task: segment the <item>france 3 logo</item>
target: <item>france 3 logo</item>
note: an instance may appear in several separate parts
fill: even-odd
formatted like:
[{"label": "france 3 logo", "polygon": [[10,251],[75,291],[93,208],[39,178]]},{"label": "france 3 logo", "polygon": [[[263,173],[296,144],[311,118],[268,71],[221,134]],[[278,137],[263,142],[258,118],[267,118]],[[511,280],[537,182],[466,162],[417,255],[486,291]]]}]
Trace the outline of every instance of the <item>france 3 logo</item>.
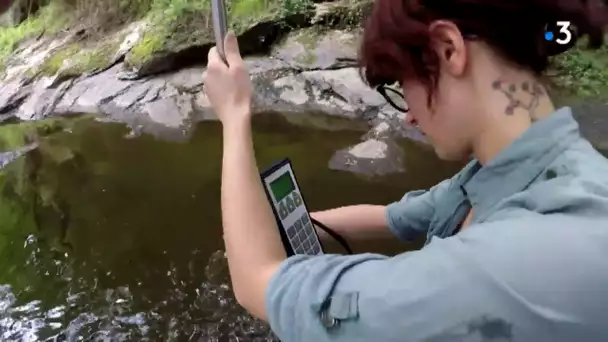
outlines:
[{"label": "france 3 logo", "polygon": [[[568,21],[557,21],[554,25],[546,25],[545,30],[545,40],[550,41],[556,40],[554,41],[560,45],[565,45],[569,44],[572,40],[573,36],[573,32],[571,29],[571,23]],[[557,27],[557,34],[554,32]],[[555,27],[549,27],[553,26]]]},{"label": "france 3 logo", "polygon": [[557,21],[549,23],[545,26],[544,37],[549,55],[558,54],[565,51],[575,44],[577,40],[577,31],[570,21]]}]

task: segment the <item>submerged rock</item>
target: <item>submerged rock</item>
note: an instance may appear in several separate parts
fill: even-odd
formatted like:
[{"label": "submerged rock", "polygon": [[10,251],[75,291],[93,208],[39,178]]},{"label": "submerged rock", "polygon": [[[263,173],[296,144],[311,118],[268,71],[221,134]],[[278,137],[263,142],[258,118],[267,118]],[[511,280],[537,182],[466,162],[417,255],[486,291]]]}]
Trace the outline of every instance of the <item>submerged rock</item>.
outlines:
[{"label": "submerged rock", "polygon": [[404,172],[403,162],[404,152],[402,148],[391,139],[385,139],[381,140],[375,139],[370,139],[356,145],[337,152],[330,160],[329,165],[331,169],[351,172],[368,175],[383,175]]}]

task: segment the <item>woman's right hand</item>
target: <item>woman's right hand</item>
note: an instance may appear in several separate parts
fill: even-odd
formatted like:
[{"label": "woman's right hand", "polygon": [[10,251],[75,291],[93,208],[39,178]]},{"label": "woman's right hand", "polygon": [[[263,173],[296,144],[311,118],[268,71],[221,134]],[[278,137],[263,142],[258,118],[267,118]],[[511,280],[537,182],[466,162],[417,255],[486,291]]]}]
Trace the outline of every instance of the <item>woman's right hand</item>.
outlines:
[{"label": "woman's right hand", "polygon": [[224,43],[226,63],[221,57],[216,47],[211,48],[208,55],[208,62],[207,69],[204,76],[204,90],[216,114],[224,126],[230,126],[234,124],[240,124],[244,122],[248,122],[251,118],[251,105],[253,89],[248,71],[240,54],[239,48],[236,36],[232,32],[228,32]]}]

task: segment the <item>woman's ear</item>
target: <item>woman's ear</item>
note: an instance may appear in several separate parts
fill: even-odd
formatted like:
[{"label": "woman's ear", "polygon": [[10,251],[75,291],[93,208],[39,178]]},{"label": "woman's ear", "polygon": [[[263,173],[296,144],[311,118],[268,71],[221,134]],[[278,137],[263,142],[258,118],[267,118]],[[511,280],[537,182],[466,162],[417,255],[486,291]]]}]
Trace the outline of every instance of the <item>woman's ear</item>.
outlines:
[{"label": "woman's ear", "polygon": [[456,77],[460,76],[464,73],[467,59],[467,52],[465,42],[459,29],[453,22],[444,20],[439,20],[431,23],[429,28],[431,47],[436,53],[439,60],[440,68]]}]

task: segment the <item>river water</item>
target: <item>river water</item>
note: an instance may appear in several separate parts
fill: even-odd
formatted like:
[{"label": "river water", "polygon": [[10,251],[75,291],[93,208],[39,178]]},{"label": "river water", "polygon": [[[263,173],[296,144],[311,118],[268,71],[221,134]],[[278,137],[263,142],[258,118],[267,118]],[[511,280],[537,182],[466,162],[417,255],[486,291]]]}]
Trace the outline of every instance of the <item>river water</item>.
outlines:
[{"label": "river water", "polygon": [[[231,291],[222,249],[220,210],[221,128],[218,122],[206,122],[199,125],[187,142],[169,142],[147,135],[130,137],[125,126],[78,119],[69,129],[40,139],[38,147],[8,165],[0,174],[0,341],[270,341],[274,338],[265,324],[250,317],[236,304]],[[297,125],[276,114],[257,115],[254,120],[256,155],[260,168],[284,157],[291,158],[305,198],[311,210],[361,203],[385,204],[398,199],[408,190],[426,188],[455,173],[459,166],[438,161],[430,149],[408,141],[400,142],[405,150],[405,173],[373,178],[328,169],[328,162],[335,151],[357,143],[364,132],[358,124],[318,116]],[[378,252],[391,254],[418,247],[399,244],[394,241],[372,241],[352,246],[356,252]],[[337,245],[329,244],[329,252],[341,252]]]}]

